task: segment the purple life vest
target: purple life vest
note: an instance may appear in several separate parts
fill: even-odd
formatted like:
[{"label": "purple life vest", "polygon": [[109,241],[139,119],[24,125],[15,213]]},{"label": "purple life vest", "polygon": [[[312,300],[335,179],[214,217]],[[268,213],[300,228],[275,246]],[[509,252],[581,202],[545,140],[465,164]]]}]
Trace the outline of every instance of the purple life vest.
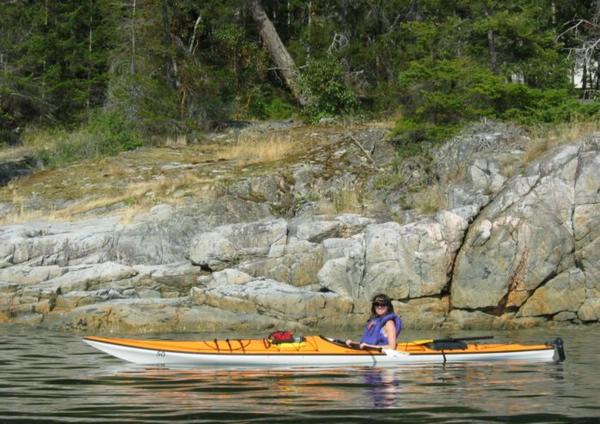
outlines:
[{"label": "purple life vest", "polygon": [[373,318],[369,320],[362,336],[361,343],[365,343],[375,345],[387,345],[389,342],[384,330],[383,330],[387,321],[394,320],[396,331],[396,337],[398,336],[402,328],[402,322],[399,316],[394,313],[390,313],[381,317]]}]

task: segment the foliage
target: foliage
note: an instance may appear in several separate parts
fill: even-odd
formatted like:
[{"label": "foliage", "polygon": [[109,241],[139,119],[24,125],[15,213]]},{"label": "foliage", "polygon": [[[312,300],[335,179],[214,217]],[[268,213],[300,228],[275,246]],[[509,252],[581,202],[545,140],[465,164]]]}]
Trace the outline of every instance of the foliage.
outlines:
[{"label": "foliage", "polygon": [[272,90],[264,89],[261,87],[257,87],[254,89],[249,91],[247,98],[247,112],[250,116],[262,119],[274,119],[278,120],[283,119],[287,119],[295,115],[296,109],[289,100],[280,93],[279,90]]},{"label": "foliage", "polygon": [[437,141],[445,139],[454,134],[462,123],[484,117],[510,120],[529,125],[539,122],[562,122],[580,118],[590,117],[600,112],[600,102],[581,102],[567,89],[543,89],[517,83],[507,82],[505,78],[470,60],[457,59],[430,63],[417,62],[399,76],[400,89],[404,91],[403,118],[396,124],[395,134],[413,142],[425,140]]},{"label": "foliage", "polygon": [[[310,119],[366,112],[373,115],[402,112],[395,131],[403,146],[447,138],[468,120],[491,117],[524,123],[559,122],[598,115],[598,102],[588,101],[600,87],[598,64],[592,60],[582,60],[581,51],[597,56],[599,10],[592,1],[517,0],[509,1],[426,0],[286,1],[265,0],[261,3],[300,70],[300,85],[313,101],[302,111],[295,103],[261,38],[248,6],[250,2],[242,0],[154,0],[123,2],[96,0],[81,2],[12,0],[4,3],[0,19],[0,136],[10,140],[25,126],[72,128],[73,136],[61,136],[65,158],[111,153],[137,145],[140,139],[150,143],[157,135],[174,135],[212,128],[229,119],[284,119],[301,112]],[[574,85],[575,70],[585,76],[585,93]],[[572,27],[583,18],[587,24]],[[125,122],[114,127],[119,118]],[[127,136],[113,138],[114,133]]]},{"label": "foliage", "polygon": [[411,141],[431,140],[436,141],[447,137],[463,122],[483,116],[493,116],[498,109],[503,107],[505,98],[502,88],[506,84],[501,77],[495,75],[488,69],[469,60],[458,59],[454,60],[444,60],[436,63],[428,62],[414,62],[410,68],[399,76],[399,85],[404,94],[403,110],[405,119],[399,121],[395,130],[397,134],[406,134]]},{"label": "foliage", "polygon": [[301,76],[301,84],[305,92],[311,97],[312,101],[307,108],[306,113],[315,120],[325,116],[333,116],[351,113],[357,109],[358,103],[356,96],[351,90],[346,87],[343,80],[344,74],[340,66],[331,58],[326,58],[322,59],[313,59],[309,61]]},{"label": "foliage", "polygon": [[130,124],[123,115],[114,112],[99,114],[93,117],[84,125],[76,131],[52,130],[47,133],[46,137],[54,140],[51,148],[46,147],[38,152],[39,156],[47,166],[58,166],[78,160],[95,158],[107,155],[114,155],[124,150],[131,150],[143,145],[142,136]]}]

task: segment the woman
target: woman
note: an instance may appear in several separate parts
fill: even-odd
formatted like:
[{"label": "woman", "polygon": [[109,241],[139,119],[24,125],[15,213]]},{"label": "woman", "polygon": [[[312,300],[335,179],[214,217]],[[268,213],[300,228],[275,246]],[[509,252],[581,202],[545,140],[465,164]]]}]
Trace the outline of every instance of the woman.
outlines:
[{"label": "woman", "polygon": [[369,348],[396,349],[396,339],[400,332],[402,327],[402,323],[399,317],[395,314],[391,300],[386,294],[378,294],[372,299],[371,316],[368,321],[362,337],[360,343],[355,342],[351,340],[346,340],[346,343],[349,347],[359,345],[360,349]]}]

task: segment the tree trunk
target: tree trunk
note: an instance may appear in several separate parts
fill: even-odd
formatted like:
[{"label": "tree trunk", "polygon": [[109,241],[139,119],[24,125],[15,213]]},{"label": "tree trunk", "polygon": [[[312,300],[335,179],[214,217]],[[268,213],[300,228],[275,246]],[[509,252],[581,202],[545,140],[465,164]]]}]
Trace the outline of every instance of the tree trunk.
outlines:
[{"label": "tree trunk", "polygon": [[136,36],[135,32],[136,18],[136,0],[133,0],[131,6],[131,55],[130,68],[130,72],[133,76],[136,72]]},{"label": "tree trunk", "polygon": [[587,67],[585,62],[584,62],[582,74],[582,98],[584,99],[586,98],[587,84]]},{"label": "tree trunk", "polygon": [[[493,73],[498,73],[497,54],[495,43],[495,33],[493,29],[489,28],[487,33],[489,53],[490,53],[490,66]],[[491,10],[494,6],[494,4],[490,7],[488,4],[487,0],[484,0],[483,5],[485,14],[489,21],[490,17],[491,19],[492,14]]]},{"label": "tree trunk", "polygon": [[92,64],[93,42],[93,18],[94,4],[94,0],[90,0],[89,3],[90,10],[89,11],[89,21],[88,44],[88,53],[87,76],[87,89],[86,110],[89,114],[91,104],[92,90],[92,84],[91,80],[92,70]]},{"label": "tree trunk", "polygon": [[259,0],[251,0],[251,12],[254,20],[258,26],[261,39],[267,47],[277,68],[294,97],[301,106],[307,106],[309,103],[309,98],[303,94],[298,81],[299,74],[295,62],[285,47],[278,34],[274,26],[267,16]]}]

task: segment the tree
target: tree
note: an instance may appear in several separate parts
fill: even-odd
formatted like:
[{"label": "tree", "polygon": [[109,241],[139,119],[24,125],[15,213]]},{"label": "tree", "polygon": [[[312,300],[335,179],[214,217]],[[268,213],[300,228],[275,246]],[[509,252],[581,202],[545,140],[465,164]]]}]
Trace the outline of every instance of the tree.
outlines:
[{"label": "tree", "polygon": [[293,59],[285,47],[274,26],[266,14],[259,0],[252,0],[250,6],[252,16],[258,27],[261,38],[269,51],[271,56],[284,80],[295,98],[301,106],[307,106],[310,102],[310,98],[302,90],[299,83],[299,75],[297,67]]},{"label": "tree", "polygon": [[572,19],[563,23],[563,31],[559,34],[557,38],[565,43],[568,49],[570,56],[575,60],[575,69],[573,74],[579,74],[583,98],[587,98],[594,97],[596,93],[600,88],[600,0],[595,0],[590,3],[587,9],[580,7],[576,12],[576,19]]}]

